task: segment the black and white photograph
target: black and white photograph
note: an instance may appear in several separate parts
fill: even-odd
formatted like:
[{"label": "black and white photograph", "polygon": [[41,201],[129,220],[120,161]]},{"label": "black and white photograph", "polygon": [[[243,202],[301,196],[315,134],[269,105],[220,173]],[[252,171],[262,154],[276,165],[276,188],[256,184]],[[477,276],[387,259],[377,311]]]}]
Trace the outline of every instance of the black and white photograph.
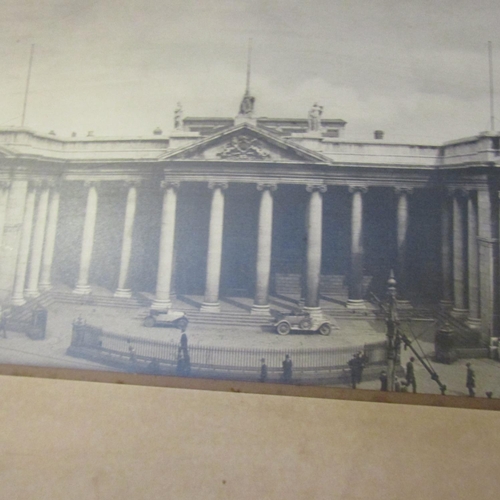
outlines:
[{"label": "black and white photograph", "polygon": [[500,397],[500,203],[500,35],[500,4],[492,1],[349,1],[247,0],[240,1],[68,0],[1,0],[0,65],[0,364],[81,369],[97,371],[291,385],[494,399]]}]

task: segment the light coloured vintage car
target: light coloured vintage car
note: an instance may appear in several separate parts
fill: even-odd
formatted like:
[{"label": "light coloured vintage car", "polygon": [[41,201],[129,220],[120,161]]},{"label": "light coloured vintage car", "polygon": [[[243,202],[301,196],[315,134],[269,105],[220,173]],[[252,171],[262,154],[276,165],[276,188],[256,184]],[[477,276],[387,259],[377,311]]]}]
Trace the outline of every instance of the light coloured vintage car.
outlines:
[{"label": "light coloured vintage car", "polygon": [[161,326],[172,326],[178,328],[183,331],[185,331],[188,325],[189,321],[184,312],[172,310],[172,309],[159,310],[157,309],[150,309],[149,314],[143,321],[144,326],[148,327]]},{"label": "light coloured vintage car", "polygon": [[332,328],[330,322],[322,320],[320,321],[313,319],[308,312],[298,310],[294,310],[287,313],[280,313],[276,319],[274,324],[276,331],[279,335],[286,335],[292,331],[315,331],[323,335],[330,335]]}]

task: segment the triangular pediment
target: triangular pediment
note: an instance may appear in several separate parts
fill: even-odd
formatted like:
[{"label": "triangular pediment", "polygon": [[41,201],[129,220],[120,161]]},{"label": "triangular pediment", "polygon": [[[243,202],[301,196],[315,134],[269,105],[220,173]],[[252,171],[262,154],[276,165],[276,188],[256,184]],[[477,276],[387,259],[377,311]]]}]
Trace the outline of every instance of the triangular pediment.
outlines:
[{"label": "triangular pediment", "polygon": [[267,162],[272,163],[276,162],[289,163],[330,163],[327,158],[318,153],[292,143],[252,125],[244,123],[203,139],[187,146],[170,152],[161,156],[159,160],[178,161],[207,161],[240,162]]}]

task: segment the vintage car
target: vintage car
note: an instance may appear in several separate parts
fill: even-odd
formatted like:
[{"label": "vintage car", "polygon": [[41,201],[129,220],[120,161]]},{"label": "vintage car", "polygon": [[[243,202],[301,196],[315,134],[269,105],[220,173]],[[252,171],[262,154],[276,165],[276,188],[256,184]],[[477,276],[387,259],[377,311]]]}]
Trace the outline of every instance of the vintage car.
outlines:
[{"label": "vintage car", "polygon": [[161,326],[172,326],[178,328],[183,331],[187,329],[188,323],[188,319],[184,312],[179,311],[175,311],[171,309],[160,310],[156,309],[150,309],[149,314],[143,321],[144,326],[148,327]]},{"label": "vintage car", "polygon": [[294,310],[287,313],[280,313],[276,319],[274,324],[276,331],[279,335],[286,335],[291,331],[315,331],[323,335],[330,335],[332,328],[330,322],[322,320],[313,319],[308,312],[298,310]]}]

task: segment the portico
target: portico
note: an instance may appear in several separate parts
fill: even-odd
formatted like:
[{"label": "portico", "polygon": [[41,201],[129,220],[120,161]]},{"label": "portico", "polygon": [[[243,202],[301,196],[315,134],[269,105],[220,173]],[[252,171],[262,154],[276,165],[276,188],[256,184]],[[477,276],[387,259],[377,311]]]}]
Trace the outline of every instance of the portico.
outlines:
[{"label": "portico", "polygon": [[[342,120],[322,120],[318,130],[309,130],[307,120],[240,119],[235,122],[228,119],[186,119],[170,138],[159,135],[146,139],[63,139],[38,135],[28,131],[2,133],[19,165],[25,152],[16,148],[16,133],[22,133],[51,160],[46,167],[31,159],[21,170],[5,155],[0,164],[1,286],[3,300],[18,306],[60,281],[72,286],[75,294],[91,294],[94,283],[109,288],[118,299],[140,292],[150,293],[154,309],[169,308],[174,294],[203,295],[201,311],[217,314],[221,309],[221,297],[242,294],[253,299],[251,314],[265,316],[271,314],[270,294],[288,293],[304,300],[304,308],[314,315],[321,316],[320,297],[343,301],[349,309],[363,309],[372,292],[377,293],[392,268],[401,286],[400,301],[441,302],[483,332],[485,339],[498,330],[498,208],[496,170],[485,174],[484,165],[496,159],[490,135],[476,136],[466,146],[459,142],[439,147],[388,143],[379,139],[357,144],[341,138],[345,124]],[[89,155],[83,146],[90,142],[95,150]],[[345,297],[339,295],[339,282],[348,291]],[[469,165],[463,171],[461,157]]]}]

